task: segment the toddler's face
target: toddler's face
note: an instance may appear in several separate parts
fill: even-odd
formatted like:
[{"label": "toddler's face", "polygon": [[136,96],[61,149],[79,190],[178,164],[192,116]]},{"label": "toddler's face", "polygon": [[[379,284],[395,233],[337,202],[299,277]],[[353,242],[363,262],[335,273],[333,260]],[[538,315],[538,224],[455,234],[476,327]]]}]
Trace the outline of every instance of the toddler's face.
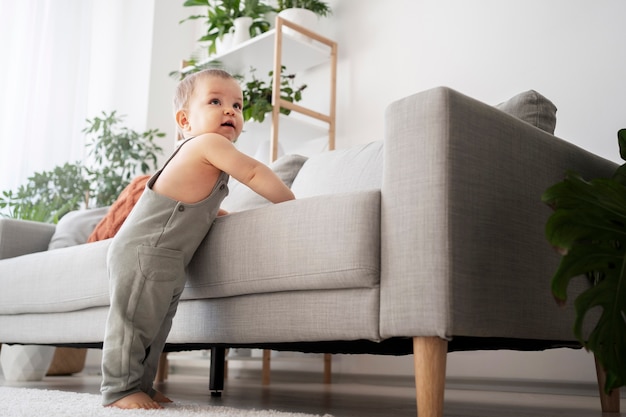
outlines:
[{"label": "toddler's face", "polygon": [[243,99],[241,88],[236,80],[209,76],[197,80],[192,96],[189,101],[187,113],[188,126],[182,127],[189,137],[205,133],[217,133],[224,136],[233,142],[238,138],[243,128],[243,117],[242,113]]}]

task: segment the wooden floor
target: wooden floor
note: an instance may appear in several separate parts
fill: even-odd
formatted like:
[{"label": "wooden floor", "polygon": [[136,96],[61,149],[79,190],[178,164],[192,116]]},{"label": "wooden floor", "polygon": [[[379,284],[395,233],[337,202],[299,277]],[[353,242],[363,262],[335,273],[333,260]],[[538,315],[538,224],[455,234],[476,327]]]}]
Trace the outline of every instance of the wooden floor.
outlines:
[{"label": "wooden floor", "polygon": [[[166,382],[158,388],[174,400],[220,405],[243,409],[268,409],[324,415],[329,413],[335,417],[416,417],[415,392],[410,380],[403,378],[388,378],[375,380],[371,378],[334,376],[332,385],[321,384],[322,376],[317,374],[295,374],[291,372],[273,372],[271,386],[261,386],[259,373],[248,371],[230,375],[226,382],[225,390],[221,398],[213,398],[208,395],[208,377],[203,375],[171,374]],[[514,387],[492,381],[481,383],[474,381],[448,381],[445,396],[445,417],[550,417],[554,416],[573,417],[602,417],[599,401],[592,386],[573,385],[568,387],[531,384],[519,384]],[[0,375],[0,385],[52,389],[99,394],[100,376],[84,372],[70,377],[46,377],[42,382],[26,383],[7,383]],[[603,415],[615,417],[626,415],[624,411],[620,414]],[[623,397],[621,403],[623,409],[626,403]]]}]

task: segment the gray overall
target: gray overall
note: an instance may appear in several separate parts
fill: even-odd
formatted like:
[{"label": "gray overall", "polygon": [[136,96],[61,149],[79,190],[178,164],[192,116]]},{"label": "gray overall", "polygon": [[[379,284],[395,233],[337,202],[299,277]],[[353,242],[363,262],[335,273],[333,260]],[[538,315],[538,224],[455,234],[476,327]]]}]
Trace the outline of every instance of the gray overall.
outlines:
[{"label": "gray overall", "polygon": [[[104,405],[108,405],[128,395],[142,391],[153,397],[155,393],[153,386],[159,359],[169,332],[186,279],[185,270],[197,248],[209,230],[218,212],[221,203],[228,193],[228,175],[222,172],[209,196],[198,203],[188,204],[176,201],[151,191],[163,168],[149,180],[141,197],[112,241],[107,258],[110,283],[111,304],[106,326],[103,349],[102,369],[103,377],[101,389]],[[184,142],[166,163],[164,168],[184,144]]]}]

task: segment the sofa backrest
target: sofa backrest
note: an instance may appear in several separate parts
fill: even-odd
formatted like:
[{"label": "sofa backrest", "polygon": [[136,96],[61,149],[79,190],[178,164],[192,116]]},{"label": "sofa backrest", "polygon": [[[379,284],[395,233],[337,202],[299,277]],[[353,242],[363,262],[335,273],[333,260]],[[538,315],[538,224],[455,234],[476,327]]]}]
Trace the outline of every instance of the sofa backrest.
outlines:
[{"label": "sofa backrest", "polygon": [[380,190],[382,185],[383,155],[383,141],[379,140],[365,145],[358,145],[351,148],[320,153],[310,157],[304,164],[294,180],[291,188],[297,198],[305,198],[320,195],[369,190],[376,189]]}]

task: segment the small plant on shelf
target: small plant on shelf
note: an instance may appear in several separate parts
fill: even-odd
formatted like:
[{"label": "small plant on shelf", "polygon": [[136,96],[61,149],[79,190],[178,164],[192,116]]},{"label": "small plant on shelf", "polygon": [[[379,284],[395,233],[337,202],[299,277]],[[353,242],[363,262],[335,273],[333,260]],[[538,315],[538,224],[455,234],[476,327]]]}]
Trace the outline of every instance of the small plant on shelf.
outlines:
[{"label": "small plant on shelf", "polygon": [[[259,122],[263,122],[267,113],[272,112],[272,107],[273,71],[269,72],[269,82],[256,78],[255,73],[255,68],[250,68],[251,80],[246,82],[243,91],[244,100],[243,115],[245,121],[251,120]],[[281,98],[290,102],[299,102],[302,98],[302,91],[308,86],[304,85],[297,87],[294,86],[295,74],[283,74],[286,68],[282,65],[281,70],[281,80],[280,84]],[[281,107],[280,113],[288,115],[291,111]]]},{"label": "small plant on shelf", "polygon": [[251,38],[269,30],[271,26],[270,22],[266,18],[267,14],[274,11],[275,9],[261,0],[186,0],[183,5],[186,7],[206,7],[206,14],[194,15],[188,17],[179,22],[180,23],[191,20],[204,19],[207,27],[204,35],[197,40],[200,42],[208,42],[208,52],[209,56],[216,53],[216,49],[218,40],[222,40],[226,34],[230,33],[234,26],[235,19],[242,17],[249,17],[253,19],[249,31]]},{"label": "small plant on shelf", "polygon": [[276,11],[281,11],[286,9],[295,8],[300,8],[309,10],[313,12],[318,16],[325,17],[331,15],[332,11],[330,7],[326,2],[318,0],[277,0],[278,6]]}]

